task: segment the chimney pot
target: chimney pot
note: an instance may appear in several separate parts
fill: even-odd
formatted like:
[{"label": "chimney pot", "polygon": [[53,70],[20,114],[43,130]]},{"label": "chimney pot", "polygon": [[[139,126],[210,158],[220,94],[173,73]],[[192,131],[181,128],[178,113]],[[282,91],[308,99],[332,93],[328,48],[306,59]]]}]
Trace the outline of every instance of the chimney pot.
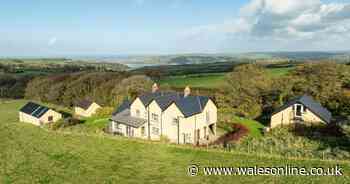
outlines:
[{"label": "chimney pot", "polygon": [[184,97],[186,97],[190,95],[191,91],[191,90],[189,86],[186,86],[185,90],[184,88]]},{"label": "chimney pot", "polygon": [[154,93],[158,91],[159,89],[158,85],[156,84],[158,83],[154,83],[152,87],[152,93]]}]

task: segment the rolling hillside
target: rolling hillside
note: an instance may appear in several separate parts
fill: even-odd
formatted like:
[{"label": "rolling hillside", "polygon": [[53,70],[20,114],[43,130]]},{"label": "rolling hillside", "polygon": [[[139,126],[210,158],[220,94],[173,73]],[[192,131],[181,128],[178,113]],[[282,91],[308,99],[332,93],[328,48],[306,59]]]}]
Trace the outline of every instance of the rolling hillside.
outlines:
[{"label": "rolling hillside", "polygon": [[[249,183],[294,183],[298,182],[305,183],[346,183],[349,179],[349,162],[331,161],[286,159],[275,157],[222,152],[213,150],[195,149],[191,147],[170,145],[160,143],[126,139],[119,137],[113,137],[105,135],[83,135],[66,132],[53,132],[27,124],[17,122],[17,110],[25,103],[24,99],[19,101],[2,101],[0,105],[0,148],[0,183],[231,183],[237,181]],[[192,164],[197,164],[201,166],[274,166],[282,166],[286,165],[304,167],[330,167],[340,164],[346,176],[322,176],[318,177],[312,176],[205,176],[200,171],[199,176],[190,177],[187,173],[187,167]]]}]

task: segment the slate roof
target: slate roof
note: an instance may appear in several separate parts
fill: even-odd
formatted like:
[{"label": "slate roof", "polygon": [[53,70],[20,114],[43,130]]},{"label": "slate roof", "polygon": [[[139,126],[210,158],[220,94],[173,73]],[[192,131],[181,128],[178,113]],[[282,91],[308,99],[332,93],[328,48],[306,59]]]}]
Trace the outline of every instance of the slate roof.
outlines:
[{"label": "slate roof", "polygon": [[[203,109],[209,100],[211,98],[204,96],[190,96],[184,97],[183,93],[167,92],[157,92],[155,93],[147,93],[139,97],[142,103],[147,106],[154,100],[160,107],[163,111],[167,109],[171,104],[175,103],[182,113],[187,117],[194,115],[203,111]],[[130,116],[130,108],[131,102],[126,100],[112,113],[112,120],[124,124],[137,128],[143,125],[147,120]]]},{"label": "slate roof", "polygon": [[35,103],[33,102],[29,102],[21,108],[20,111],[21,112],[25,113],[34,117],[39,118],[43,116],[49,109],[49,108]]},{"label": "slate roof", "polygon": [[303,104],[305,106],[311,111],[318,116],[327,123],[330,123],[332,118],[332,117],[331,113],[318,102],[317,102],[311,97],[306,95],[302,95],[304,96],[298,97],[288,102],[282,106],[277,109],[273,114],[275,114],[287,108],[292,105],[296,104],[297,103]]},{"label": "slate roof", "polygon": [[127,100],[124,100],[120,106],[111,114],[114,115],[115,115],[125,110],[130,108],[131,103]]},{"label": "slate roof", "polygon": [[85,110],[86,110],[94,103],[92,101],[88,100],[83,100],[79,101],[76,105],[76,106],[84,109]]},{"label": "slate roof", "polygon": [[154,99],[163,111],[167,108],[173,103],[175,103],[180,110],[184,115],[186,117],[192,116],[192,115],[200,113],[204,110],[203,109],[209,100],[210,98],[206,96],[192,96],[192,95],[185,97],[182,93],[170,92],[157,92],[155,93],[151,93],[145,94],[139,97],[142,102],[145,106],[148,106]]},{"label": "slate roof", "polygon": [[116,121],[116,122],[131,126],[137,128],[141,126],[147,122],[147,120],[139,118],[131,117],[130,114],[130,110],[128,109],[123,110],[123,111],[112,116],[111,120]]}]

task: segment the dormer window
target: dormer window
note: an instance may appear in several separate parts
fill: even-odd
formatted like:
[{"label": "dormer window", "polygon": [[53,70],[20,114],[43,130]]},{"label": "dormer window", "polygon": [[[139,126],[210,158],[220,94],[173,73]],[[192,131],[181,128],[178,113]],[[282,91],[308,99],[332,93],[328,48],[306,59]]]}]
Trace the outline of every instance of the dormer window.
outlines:
[{"label": "dormer window", "polygon": [[297,117],[301,117],[303,113],[304,111],[305,113],[304,106],[301,104],[295,104],[294,107],[295,116]]},{"label": "dormer window", "polygon": [[139,117],[140,117],[140,110],[137,109],[136,112],[136,116]]}]

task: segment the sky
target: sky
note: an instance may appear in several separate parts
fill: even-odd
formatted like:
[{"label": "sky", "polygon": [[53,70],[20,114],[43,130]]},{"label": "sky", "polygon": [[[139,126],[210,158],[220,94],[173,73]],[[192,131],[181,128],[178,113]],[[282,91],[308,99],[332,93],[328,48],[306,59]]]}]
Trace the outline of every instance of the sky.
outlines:
[{"label": "sky", "polygon": [[116,55],[202,53],[231,53],[277,51],[327,51],[350,50],[350,0],[98,0],[62,0],[58,1],[36,0],[12,0],[10,1],[2,1],[0,5],[0,56],[6,57],[17,56],[61,56],[84,55]]}]

